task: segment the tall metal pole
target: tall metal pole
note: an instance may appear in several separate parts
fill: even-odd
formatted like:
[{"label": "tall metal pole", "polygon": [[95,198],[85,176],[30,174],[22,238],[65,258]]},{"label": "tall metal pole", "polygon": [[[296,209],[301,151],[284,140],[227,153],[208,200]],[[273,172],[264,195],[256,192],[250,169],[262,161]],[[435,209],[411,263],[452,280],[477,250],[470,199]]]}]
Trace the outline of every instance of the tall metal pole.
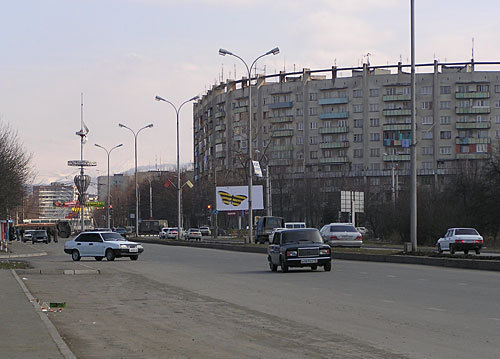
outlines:
[{"label": "tall metal pole", "polygon": [[267,163],[266,165],[266,194],[267,210],[267,214],[268,216],[272,216],[272,206],[271,189],[271,185],[269,169],[269,165]]},{"label": "tall metal pole", "polygon": [[150,124],[141,128],[136,132],[134,131],[130,128],[120,123],[119,126],[125,128],[129,130],[133,133],[134,137],[135,169],[135,194],[136,200],[135,223],[135,229],[136,235],[138,238],[139,234],[139,194],[138,189],[137,166],[137,137],[140,132],[144,129],[153,127],[153,124]]},{"label": "tall metal pole", "polygon": [[410,0],[411,8],[411,139],[412,143],[410,152],[411,168],[410,190],[411,194],[410,202],[410,214],[411,218],[410,223],[410,235],[412,246],[412,251],[415,252],[418,250],[417,243],[417,175],[416,132],[416,102],[415,69],[415,37],[414,0]]},{"label": "tall metal pole", "polygon": [[107,228],[110,228],[110,198],[110,155],[113,150],[119,147],[123,146],[123,144],[119,144],[119,145],[113,147],[108,151],[105,147],[98,144],[95,144],[95,146],[101,148],[106,152],[107,156],[107,195],[106,212],[106,216]]},{"label": "tall metal pole", "polygon": [[265,56],[270,54],[277,55],[279,52],[279,48],[277,47],[256,58],[249,67],[245,61],[239,56],[227,50],[223,49],[219,49],[219,54],[223,56],[228,55],[234,56],[242,61],[245,66],[247,70],[248,76],[249,99],[248,120],[248,141],[249,159],[248,166],[249,164],[248,194],[248,222],[249,232],[248,243],[252,243],[253,233],[253,217],[252,198],[253,176],[253,164],[252,151],[253,147],[252,130],[252,111],[251,82],[251,71],[253,67],[259,59]]},{"label": "tall metal pole", "polygon": [[171,105],[174,109],[176,113],[176,122],[177,154],[177,191],[178,195],[177,196],[178,200],[177,207],[178,228],[177,235],[177,239],[180,240],[181,233],[182,229],[181,212],[181,199],[182,193],[180,173],[180,153],[179,122],[179,114],[181,109],[183,105],[191,101],[197,100],[200,97],[198,96],[193,97],[183,102],[178,108],[171,102],[157,95],[155,98],[156,101],[162,101],[167,103]]}]

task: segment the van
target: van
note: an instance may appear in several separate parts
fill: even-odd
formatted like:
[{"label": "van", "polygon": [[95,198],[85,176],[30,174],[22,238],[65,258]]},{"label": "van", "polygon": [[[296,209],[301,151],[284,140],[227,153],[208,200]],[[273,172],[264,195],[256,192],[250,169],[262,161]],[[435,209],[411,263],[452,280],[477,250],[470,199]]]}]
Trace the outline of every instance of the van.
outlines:
[{"label": "van", "polygon": [[289,229],[300,228],[306,228],[306,226],[305,222],[286,222],[285,224],[285,228]]},{"label": "van", "polygon": [[279,228],[284,228],[285,225],[283,217],[267,216],[263,216],[258,219],[255,232],[255,243],[260,243],[262,244],[269,240],[269,236],[273,231],[274,229]]}]

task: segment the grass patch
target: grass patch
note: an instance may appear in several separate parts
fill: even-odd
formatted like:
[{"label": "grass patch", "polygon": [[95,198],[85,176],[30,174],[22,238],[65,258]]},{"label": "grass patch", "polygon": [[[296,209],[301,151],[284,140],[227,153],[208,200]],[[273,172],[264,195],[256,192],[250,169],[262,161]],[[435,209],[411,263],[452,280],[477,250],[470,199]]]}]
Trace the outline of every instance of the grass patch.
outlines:
[{"label": "grass patch", "polygon": [[0,261],[0,269],[25,269],[30,268],[29,264],[25,262],[16,261],[12,261],[8,260],[10,261]]}]

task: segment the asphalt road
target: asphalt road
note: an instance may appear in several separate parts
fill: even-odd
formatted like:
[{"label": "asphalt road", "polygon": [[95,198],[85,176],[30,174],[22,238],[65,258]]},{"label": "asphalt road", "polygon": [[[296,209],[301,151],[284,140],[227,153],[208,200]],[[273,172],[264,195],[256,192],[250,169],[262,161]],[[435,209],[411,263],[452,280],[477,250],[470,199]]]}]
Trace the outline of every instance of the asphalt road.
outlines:
[{"label": "asphalt road", "polygon": [[[265,255],[205,249],[145,244],[145,251],[136,263],[123,258],[111,263],[88,259],[75,263],[62,252],[62,243],[36,246],[48,252],[49,256],[31,259],[34,266],[46,270],[78,268],[94,268],[102,270],[101,276],[28,276],[27,285],[34,295],[49,300],[51,296],[71,303],[65,311],[51,318],[78,358],[107,357],[258,357],[425,358],[496,358],[498,354],[500,325],[500,273],[424,266],[347,261],[335,261],[332,272],[293,269],[287,274],[269,272]],[[110,340],[118,332],[120,339]]]}]

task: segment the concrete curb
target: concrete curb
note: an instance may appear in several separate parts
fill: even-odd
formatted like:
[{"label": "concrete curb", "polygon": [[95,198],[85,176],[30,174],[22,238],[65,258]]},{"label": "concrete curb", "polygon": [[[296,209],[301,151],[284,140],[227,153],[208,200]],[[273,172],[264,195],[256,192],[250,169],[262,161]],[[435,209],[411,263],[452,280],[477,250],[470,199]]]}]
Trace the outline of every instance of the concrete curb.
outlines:
[{"label": "concrete curb", "polygon": [[14,254],[0,255],[0,260],[5,259],[19,258],[34,257],[44,256],[48,254],[45,252],[41,252],[39,253],[20,254]]},{"label": "concrete curb", "polygon": [[19,277],[15,271],[16,270],[11,270],[11,272],[19,284],[28,299],[33,305],[36,311],[47,328],[50,335],[54,341],[62,355],[67,359],[76,359],[76,357],[62,338],[56,328],[45,313],[42,310],[40,306],[30,292],[24,283]]},{"label": "concrete curb", "polygon": [[[486,270],[495,271],[500,271],[500,261],[451,258],[438,258],[421,256],[401,255],[368,254],[354,253],[349,253],[333,252],[333,259],[365,261],[393,263],[426,265],[466,269]],[[246,252],[267,254],[267,248],[261,247],[250,246],[243,244],[230,244],[214,243],[190,242],[167,240],[133,238],[134,241],[145,243],[178,246],[182,246],[204,248]]]}]

